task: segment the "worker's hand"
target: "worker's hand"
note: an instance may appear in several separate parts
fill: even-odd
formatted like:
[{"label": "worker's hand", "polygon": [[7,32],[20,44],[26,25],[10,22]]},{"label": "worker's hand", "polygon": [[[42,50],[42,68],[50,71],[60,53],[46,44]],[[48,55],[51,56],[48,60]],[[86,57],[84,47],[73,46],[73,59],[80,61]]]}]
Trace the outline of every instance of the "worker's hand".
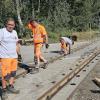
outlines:
[{"label": "worker's hand", "polygon": [[22,39],[19,39],[18,41],[19,42],[17,43],[22,45]]},{"label": "worker's hand", "polygon": [[18,54],[18,61],[22,62],[20,61],[22,61],[22,57],[21,54]]},{"label": "worker's hand", "polygon": [[46,50],[47,49],[49,48],[49,44],[47,42],[45,45]]},{"label": "worker's hand", "polygon": [[67,56],[69,54],[64,54],[64,56]]}]

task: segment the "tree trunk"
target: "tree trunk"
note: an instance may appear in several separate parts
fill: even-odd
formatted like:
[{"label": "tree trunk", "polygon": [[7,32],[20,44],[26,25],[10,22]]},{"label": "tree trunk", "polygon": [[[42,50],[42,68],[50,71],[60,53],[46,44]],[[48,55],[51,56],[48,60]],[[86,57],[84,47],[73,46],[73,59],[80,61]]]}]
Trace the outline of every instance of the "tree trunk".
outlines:
[{"label": "tree trunk", "polygon": [[19,0],[15,0],[16,4],[17,15],[19,24],[20,26],[20,31],[23,36],[23,34],[24,26],[21,18],[20,11]]},{"label": "tree trunk", "polygon": [[34,8],[34,4],[33,0],[30,0],[32,11],[32,18],[35,18],[35,13]]},{"label": "tree trunk", "polygon": [[38,13],[40,13],[40,5],[41,1],[39,0],[38,3]]}]

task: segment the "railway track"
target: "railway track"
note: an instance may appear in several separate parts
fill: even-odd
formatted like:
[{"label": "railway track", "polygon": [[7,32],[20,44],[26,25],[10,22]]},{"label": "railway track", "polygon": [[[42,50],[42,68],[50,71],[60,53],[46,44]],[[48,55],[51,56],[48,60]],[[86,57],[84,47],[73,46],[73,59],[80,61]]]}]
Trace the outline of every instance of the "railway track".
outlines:
[{"label": "railway track", "polygon": [[[18,78],[26,75],[33,66],[34,68],[34,65],[32,64],[24,64],[23,62],[19,62],[18,67],[18,69],[16,75],[16,79],[18,79]],[[81,46],[77,48],[71,49],[71,53],[75,52],[84,48],[92,44],[92,41],[91,43],[87,43],[83,45],[81,45]],[[55,61],[60,59],[64,57],[65,56],[60,55],[58,56],[54,56],[56,57],[50,58],[51,59],[47,62],[52,63]],[[1,73],[0,75],[0,81],[1,79]],[[24,65],[24,69],[23,67]],[[42,67],[42,64],[41,65]]]},{"label": "railway track", "polygon": [[[61,89],[63,89],[64,86],[71,80],[85,67],[87,66],[85,65],[88,65],[94,58],[100,54],[100,49],[96,49],[96,47],[91,53],[90,51],[90,55],[89,53],[86,57],[82,57],[81,60],[80,58],[77,64],[74,66],[78,66],[68,74],[65,74],[63,78],[59,81],[56,83],[50,88],[40,96],[36,99],[39,100],[52,100],[52,97],[56,95]],[[68,98],[67,100],[69,100]]]},{"label": "railway track", "polygon": [[[25,64],[25,65],[23,65],[23,62],[19,62],[19,67],[17,71],[16,79],[19,78],[19,77],[24,76],[29,72],[30,68],[34,67],[34,65],[33,64]],[[92,44],[93,42],[85,44],[77,48],[77,47],[73,49],[71,49],[71,53],[78,51],[85,48],[85,47],[87,47]],[[49,63],[53,63],[54,61],[58,60],[64,57],[63,55],[59,55],[58,57],[56,56],[50,59],[49,61],[48,61]],[[26,66],[27,68],[26,70],[22,68],[22,66]],[[42,64],[41,64],[42,67]],[[28,69],[29,68],[29,69]]]},{"label": "railway track", "polygon": [[[19,77],[21,77],[16,80],[16,86],[21,90],[21,94],[14,96],[15,95],[10,95],[9,98],[11,100],[15,99],[16,100],[48,100],[52,100],[56,95],[60,93],[60,89],[61,90],[64,88],[62,87],[67,85],[66,84],[70,82],[77,73],[78,73],[91,61],[100,53],[100,50],[97,48],[100,48],[99,42],[97,42],[95,43],[82,46],[79,47],[74,49],[71,54],[65,57],[60,57],[54,61],[53,60],[53,64],[52,61],[51,61],[46,70],[41,69],[39,73],[33,75],[29,74],[25,75],[24,73],[25,77],[17,76]],[[62,100],[66,100],[67,99],[62,99]],[[56,99],[53,100],[59,100],[57,99]],[[68,89],[67,93],[69,91]],[[25,83],[27,84],[22,84]],[[31,88],[28,87],[30,86]]]},{"label": "railway track", "polygon": [[[27,74],[29,72],[30,68],[34,67],[34,65],[32,64],[24,64],[23,62],[19,62],[18,66],[19,66],[17,71],[16,78],[16,79]],[[89,43],[87,43],[83,45],[82,45],[79,47],[77,47],[73,49],[71,49],[71,53],[75,52],[84,48],[92,44],[93,42]],[[49,61],[47,62],[52,63],[55,61],[60,59],[64,57],[63,55],[58,55],[60,56],[56,56],[52,58],[51,57]],[[1,79],[1,73],[0,75],[0,81]],[[22,67],[25,66],[24,68]],[[42,67],[42,64],[41,65]]]}]

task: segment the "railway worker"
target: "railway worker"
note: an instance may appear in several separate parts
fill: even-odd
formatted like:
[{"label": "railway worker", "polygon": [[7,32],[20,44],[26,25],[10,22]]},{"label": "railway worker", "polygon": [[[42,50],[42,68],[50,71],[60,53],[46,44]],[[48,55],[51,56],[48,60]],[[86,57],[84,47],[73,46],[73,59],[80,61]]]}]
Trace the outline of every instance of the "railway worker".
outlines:
[{"label": "railway worker", "polygon": [[61,55],[63,53],[65,55],[70,54],[70,48],[73,43],[74,45],[74,41],[71,39],[67,37],[60,37],[61,50]]},{"label": "railway worker", "polygon": [[39,23],[38,20],[34,19],[35,20],[31,20],[28,24],[28,28],[32,31],[33,35],[34,49],[34,54],[37,61],[35,61],[35,66],[36,64],[35,69],[35,71],[39,71],[40,64],[40,60],[42,60],[43,61],[45,66],[46,66],[48,62],[45,58],[44,60],[44,57],[42,56],[41,49],[44,43],[45,43],[46,48],[48,48],[49,44],[48,46],[48,36],[44,26]]},{"label": "railway worker", "polygon": [[0,30],[0,56],[1,66],[2,82],[2,100],[8,99],[7,98],[7,91],[12,92],[10,93],[18,94],[19,92],[19,90],[16,90],[14,87],[14,82],[16,74],[17,66],[17,52],[19,49],[18,38],[17,33],[14,29],[15,25],[15,22],[13,18],[9,18],[6,22],[6,27],[5,27],[1,29]]}]

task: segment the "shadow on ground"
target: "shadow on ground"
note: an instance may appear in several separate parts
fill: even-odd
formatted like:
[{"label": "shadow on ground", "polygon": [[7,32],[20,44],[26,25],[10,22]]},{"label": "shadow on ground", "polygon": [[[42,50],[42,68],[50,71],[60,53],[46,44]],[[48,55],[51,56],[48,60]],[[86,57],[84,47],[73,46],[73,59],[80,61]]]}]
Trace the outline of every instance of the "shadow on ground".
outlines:
[{"label": "shadow on ground", "polygon": [[59,53],[60,55],[60,51],[52,51],[49,53]]}]

